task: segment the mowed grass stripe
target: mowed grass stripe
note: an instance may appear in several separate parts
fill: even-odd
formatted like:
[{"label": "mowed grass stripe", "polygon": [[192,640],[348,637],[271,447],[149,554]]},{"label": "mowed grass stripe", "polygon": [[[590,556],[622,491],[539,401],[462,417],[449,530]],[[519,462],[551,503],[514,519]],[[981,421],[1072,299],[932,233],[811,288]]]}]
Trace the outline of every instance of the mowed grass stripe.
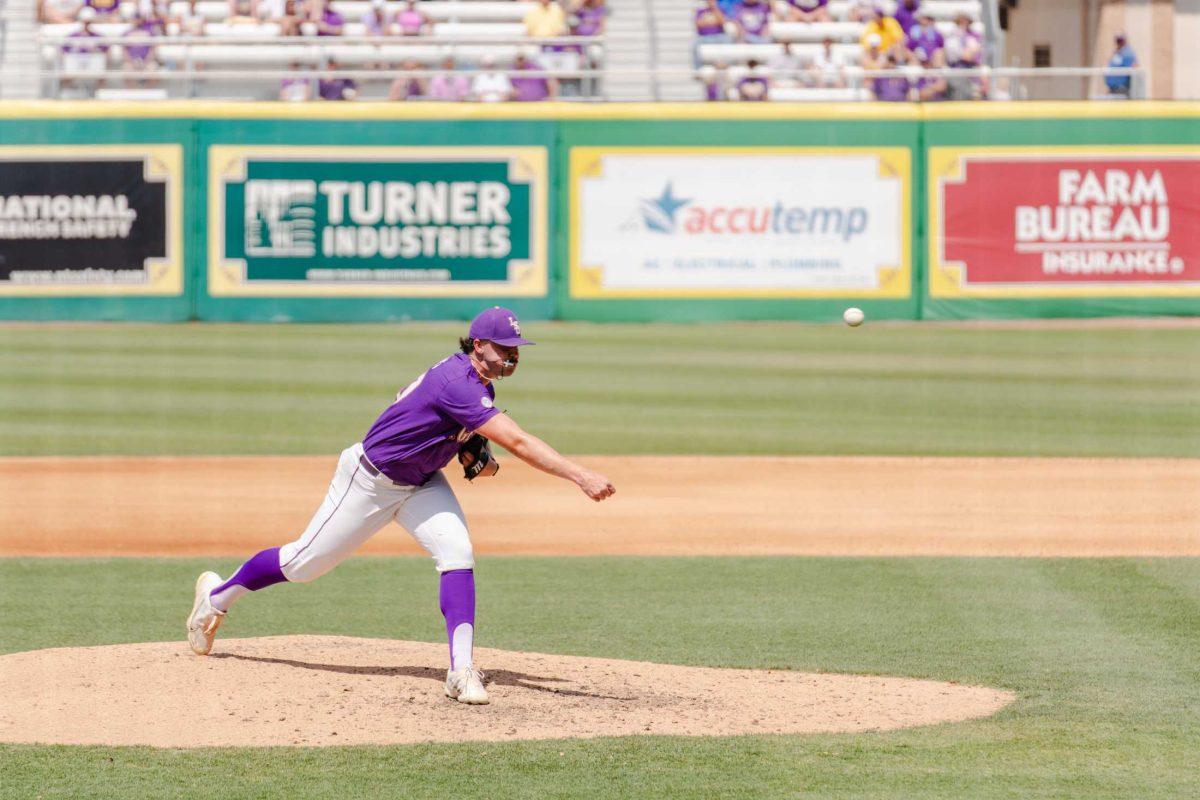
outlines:
[{"label": "mowed grass stripe", "polygon": [[[999,329],[868,325],[861,329],[787,324],[637,325],[529,324],[538,346],[526,349],[518,376],[499,385],[500,404],[531,430],[571,453],[1200,456],[1200,328]],[[209,453],[217,454],[332,453],[359,437],[400,388],[453,350],[460,323],[380,326],[96,325],[0,328],[0,455]],[[123,431],[119,438],[103,434],[106,423]],[[45,435],[27,436],[26,426],[36,426]]]},{"label": "mowed grass stripe", "polygon": [[[491,558],[479,563],[479,637],[485,646],[706,665],[906,675],[1005,687],[1019,692],[1018,702],[991,719],[884,734],[703,739],[646,738],[374,748],[172,751],[126,748],[0,747],[6,792],[14,796],[191,797],[219,784],[238,796],[303,798],[361,796],[440,798],[448,793],[497,797],[940,797],[949,798],[1042,797],[1112,798],[1196,796],[1194,756],[1200,736],[1200,685],[1196,673],[1200,641],[1200,559]],[[231,568],[235,561],[26,559],[0,561],[0,652],[48,646],[179,639],[195,573],[204,567]],[[221,632],[231,636],[326,633],[441,641],[444,632],[436,601],[436,578],[427,559],[357,558],[311,585],[275,587],[239,604]]]}]

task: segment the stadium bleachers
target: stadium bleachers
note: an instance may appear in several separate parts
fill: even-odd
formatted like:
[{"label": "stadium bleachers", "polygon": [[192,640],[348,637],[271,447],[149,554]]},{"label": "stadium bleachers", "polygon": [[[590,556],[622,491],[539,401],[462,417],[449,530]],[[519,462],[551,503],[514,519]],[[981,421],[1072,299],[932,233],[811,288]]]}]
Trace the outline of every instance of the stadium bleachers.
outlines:
[{"label": "stadium bleachers", "polygon": [[[147,24],[149,3],[126,2],[116,13],[104,15],[86,21],[42,24],[39,35],[39,54],[44,72],[64,76],[54,88],[113,97],[114,83],[164,84],[151,92],[165,96],[243,96],[247,99],[268,99],[279,91],[279,76],[290,70],[366,70],[369,74],[352,76],[376,86],[363,96],[380,96],[398,67],[423,70],[418,79],[426,79],[452,59],[454,69],[473,69],[489,58],[502,70],[512,69],[518,52],[533,60],[533,69],[562,80],[569,94],[595,93],[598,82],[583,73],[603,64],[604,49],[600,35],[571,37],[577,19],[565,16],[568,26],[556,37],[534,37],[527,31],[526,16],[540,4],[524,0],[432,0],[414,6],[422,18],[419,32],[404,32],[396,22],[408,3],[389,1],[378,9],[392,23],[372,33],[364,19],[377,5],[359,0],[333,0],[327,7],[342,18],[339,35],[324,35],[307,15],[281,21],[261,12],[257,18],[232,16],[228,2],[213,0],[191,4],[177,0],[158,10],[155,21]],[[187,84],[169,81],[172,73],[203,74]],[[131,70],[127,51],[144,52],[152,53]],[[242,81],[224,73],[250,70]],[[131,87],[125,86],[115,93],[126,97]]]}]

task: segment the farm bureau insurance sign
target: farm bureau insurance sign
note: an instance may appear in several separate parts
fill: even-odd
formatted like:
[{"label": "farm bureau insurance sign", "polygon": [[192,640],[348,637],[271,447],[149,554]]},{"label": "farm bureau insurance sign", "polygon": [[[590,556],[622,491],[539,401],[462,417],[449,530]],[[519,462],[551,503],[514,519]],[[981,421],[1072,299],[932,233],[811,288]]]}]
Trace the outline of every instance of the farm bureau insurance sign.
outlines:
[{"label": "farm bureau insurance sign", "polygon": [[546,153],[544,148],[445,148],[245,147],[215,146],[210,149],[210,223],[215,220],[210,241],[209,292],[214,295],[339,296],[544,296],[548,286],[545,251]]},{"label": "farm bureau insurance sign", "polygon": [[182,148],[177,145],[72,146],[0,146],[0,296],[179,295],[183,290],[180,213]]},{"label": "farm bureau insurance sign", "polygon": [[571,149],[571,296],[576,297],[907,297],[910,291],[909,184],[910,154],[907,148],[580,148]]},{"label": "farm bureau insurance sign", "polygon": [[1184,295],[1200,293],[1200,148],[1107,147],[1099,148],[1027,148],[977,149],[931,148],[931,294],[936,297],[1032,297],[1114,295],[1127,296]]}]

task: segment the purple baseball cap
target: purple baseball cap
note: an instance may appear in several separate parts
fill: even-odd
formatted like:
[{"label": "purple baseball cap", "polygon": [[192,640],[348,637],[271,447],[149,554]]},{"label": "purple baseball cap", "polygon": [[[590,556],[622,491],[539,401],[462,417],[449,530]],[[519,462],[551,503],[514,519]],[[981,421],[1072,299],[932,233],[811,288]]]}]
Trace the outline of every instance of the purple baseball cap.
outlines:
[{"label": "purple baseball cap", "polygon": [[468,336],[472,339],[488,340],[507,347],[529,345],[536,344],[521,336],[520,324],[514,312],[506,308],[495,306],[483,311],[475,317],[470,326]]}]

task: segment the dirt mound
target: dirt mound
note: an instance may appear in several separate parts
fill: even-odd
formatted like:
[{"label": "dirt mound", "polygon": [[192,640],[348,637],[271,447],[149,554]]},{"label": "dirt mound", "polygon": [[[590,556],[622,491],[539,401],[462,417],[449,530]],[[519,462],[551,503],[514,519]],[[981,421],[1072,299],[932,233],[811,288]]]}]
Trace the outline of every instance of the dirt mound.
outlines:
[{"label": "dirt mound", "polygon": [[48,649],[0,656],[0,742],[167,746],[171,747],[383,744],[443,741],[578,738],[637,734],[716,735],[876,731],[971,719],[995,713],[1013,699],[1011,692],[903,678],[708,668],[480,649],[476,659],[486,671],[492,705],[470,708],[443,697],[445,645],[331,636],[283,636],[220,640],[213,656],[196,658],[181,642]]}]

